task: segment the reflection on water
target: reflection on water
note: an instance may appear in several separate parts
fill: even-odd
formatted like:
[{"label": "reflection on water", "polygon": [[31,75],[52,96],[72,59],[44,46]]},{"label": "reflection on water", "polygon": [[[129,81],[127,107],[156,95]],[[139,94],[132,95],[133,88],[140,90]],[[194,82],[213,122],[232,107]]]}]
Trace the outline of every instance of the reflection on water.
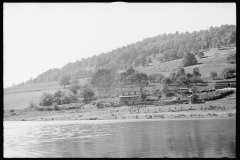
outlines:
[{"label": "reflection on water", "polygon": [[235,157],[236,119],[201,119],[196,120],[133,120],[125,121],[121,120],[113,121],[70,121],[64,122],[60,121],[48,122],[4,122],[4,157],[180,157]]}]

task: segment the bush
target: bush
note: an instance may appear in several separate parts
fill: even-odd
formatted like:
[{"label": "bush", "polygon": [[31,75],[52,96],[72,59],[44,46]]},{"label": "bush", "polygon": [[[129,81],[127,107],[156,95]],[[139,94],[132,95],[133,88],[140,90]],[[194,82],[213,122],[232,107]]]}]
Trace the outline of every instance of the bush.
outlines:
[{"label": "bush", "polygon": [[38,108],[38,104],[34,103],[35,102],[31,102],[30,101],[29,106],[30,109],[34,109]]},{"label": "bush", "polygon": [[234,73],[236,73],[236,72],[235,68],[231,67],[228,67],[224,68],[221,74],[222,77],[225,78],[225,79],[234,77]]},{"label": "bush", "polygon": [[54,96],[51,94],[47,93],[43,93],[43,94],[40,99],[39,105],[42,106],[51,106],[53,104]]},{"label": "bush", "polygon": [[198,62],[197,61],[195,57],[196,56],[188,52],[186,53],[185,53],[183,61],[183,65],[184,67],[192,65],[194,65]]},{"label": "bush", "polygon": [[203,52],[199,52],[198,55],[199,59],[200,58],[204,57],[204,53]]},{"label": "bush", "polygon": [[89,86],[83,86],[80,93],[80,96],[84,98],[84,102],[87,102],[93,100],[94,98],[95,93],[94,92]]},{"label": "bush", "polygon": [[71,84],[71,85],[69,89],[72,93],[77,94],[79,89],[81,88],[81,86],[75,83]]},{"label": "bush", "polygon": [[55,91],[54,98],[60,98],[64,96],[66,94],[61,90],[58,90],[56,93]]},{"label": "bush", "polygon": [[217,72],[216,71],[212,71],[210,74],[210,76],[214,81],[215,77],[217,77]]},{"label": "bush", "polygon": [[236,53],[231,53],[233,54],[229,54],[227,57],[227,62],[232,64],[236,64]]},{"label": "bush", "polygon": [[60,109],[60,107],[56,105],[54,105],[54,109],[55,111],[59,111]]}]

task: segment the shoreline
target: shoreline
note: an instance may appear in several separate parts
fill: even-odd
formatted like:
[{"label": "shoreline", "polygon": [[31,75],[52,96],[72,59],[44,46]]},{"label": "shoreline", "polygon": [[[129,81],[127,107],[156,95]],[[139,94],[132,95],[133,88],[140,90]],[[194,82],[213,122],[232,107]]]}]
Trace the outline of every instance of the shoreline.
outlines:
[{"label": "shoreline", "polygon": [[126,105],[119,107],[106,107],[102,109],[98,109],[95,105],[91,104],[84,105],[84,107],[77,109],[68,110],[52,111],[34,111],[36,110],[29,111],[23,110],[25,109],[15,110],[13,114],[8,110],[4,110],[4,121],[68,121],[103,120],[131,120],[135,119],[137,120],[156,119],[160,119],[164,120],[169,119],[196,119],[219,118],[236,118],[236,98],[233,99],[229,98],[225,98],[219,100],[209,101],[199,104],[180,104],[159,106],[151,105],[145,105],[140,107],[134,106],[126,106]]}]

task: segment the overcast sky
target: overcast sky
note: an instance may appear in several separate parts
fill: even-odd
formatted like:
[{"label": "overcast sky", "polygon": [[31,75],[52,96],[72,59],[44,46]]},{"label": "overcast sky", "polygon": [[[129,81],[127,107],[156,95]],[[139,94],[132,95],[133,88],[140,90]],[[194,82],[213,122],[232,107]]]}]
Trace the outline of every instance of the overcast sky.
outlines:
[{"label": "overcast sky", "polygon": [[74,62],[90,56],[108,52],[119,47],[140,41],[144,38],[156,36],[164,33],[189,32],[209,29],[211,25],[214,27],[226,24],[231,24],[236,25],[236,7],[235,3],[130,3],[117,2],[115,3],[4,3],[3,29],[4,37],[4,51],[3,55],[4,59],[4,88],[11,86],[35,77],[51,68],[60,68],[69,62]]}]

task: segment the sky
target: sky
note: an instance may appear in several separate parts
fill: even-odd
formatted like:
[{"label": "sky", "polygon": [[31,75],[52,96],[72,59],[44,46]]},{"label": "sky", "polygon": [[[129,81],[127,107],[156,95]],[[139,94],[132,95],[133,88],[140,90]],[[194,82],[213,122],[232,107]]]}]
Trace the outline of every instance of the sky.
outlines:
[{"label": "sky", "polygon": [[69,62],[73,62],[102,53],[106,53],[120,47],[143,40],[143,39],[159,35],[164,33],[189,32],[204,30],[209,29],[211,25],[214,27],[229,24],[236,25],[236,3],[134,3],[116,2],[114,3],[4,3],[3,8],[3,66],[4,88],[23,82],[31,78],[35,78],[40,74],[52,68],[60,68]]}]

